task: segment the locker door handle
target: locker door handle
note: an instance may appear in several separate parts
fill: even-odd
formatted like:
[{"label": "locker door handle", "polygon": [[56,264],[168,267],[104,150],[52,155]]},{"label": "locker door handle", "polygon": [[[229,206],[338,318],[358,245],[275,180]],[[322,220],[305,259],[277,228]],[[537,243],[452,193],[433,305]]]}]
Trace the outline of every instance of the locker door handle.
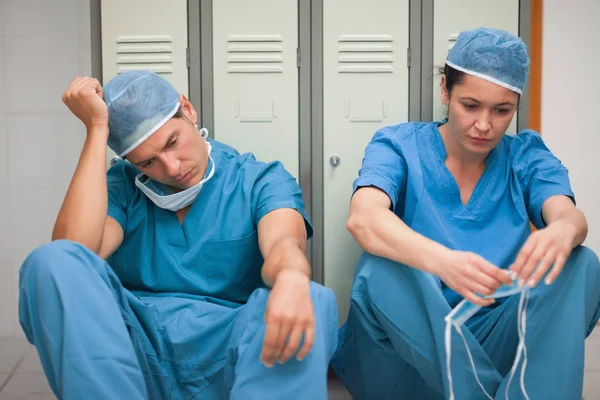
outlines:
[{"label": "locker door handle", "polygon": [[330,157],[329,162],[332,167],[334,167],[334,168],[339,166],[341,162],[341,158],[339,156],[335,155],[334,155]]}]

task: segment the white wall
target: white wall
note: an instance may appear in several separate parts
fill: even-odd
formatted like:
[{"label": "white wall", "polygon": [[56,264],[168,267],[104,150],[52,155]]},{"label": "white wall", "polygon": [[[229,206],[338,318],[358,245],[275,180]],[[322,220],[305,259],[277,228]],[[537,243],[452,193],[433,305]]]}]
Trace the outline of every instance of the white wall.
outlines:
[{"label": "white wall", "polygon": [[600,254],[600,155],[600,125],[598,115],[600,107],[600,81],[597,76],[600,65],[599,41],[600,37],[600,25],[597,20],[600,15],[600,0],[578,0],[567,6],[564,0],[544,0],[543,40],[542,101],[542,135],[546,143],[569,169],[574,192],[579,206],[587,216],[589,227],[589,235],[585,244]]},{"label": "white wall", "polygon": [[23,335],[17,320],[18,272],[21,264],[28,253],[36,247],[49,241],[53,224],[77,162],[85,135],[83,125],[73,117],[61,100],[62,94],[75,75],[91,75],[90,17],[89,0],[0,0],[0,336]]}]

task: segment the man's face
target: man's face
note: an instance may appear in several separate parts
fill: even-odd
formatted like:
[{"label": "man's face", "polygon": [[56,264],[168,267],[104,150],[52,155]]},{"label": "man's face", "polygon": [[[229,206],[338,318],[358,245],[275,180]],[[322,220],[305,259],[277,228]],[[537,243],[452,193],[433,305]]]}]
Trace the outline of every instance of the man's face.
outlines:
[{"label": "man's face", "polygon": [[161,183],[169,186],[175,190],[183,190],[198,184],[203,178],[206,171],[208,159],[208,153],[205,141],[195,126],[197,116],[191,104],[185,97],[181,95],[181,106],[182,118],[172,118],[146,140],[126,156],[129,162],[150,178]]}]

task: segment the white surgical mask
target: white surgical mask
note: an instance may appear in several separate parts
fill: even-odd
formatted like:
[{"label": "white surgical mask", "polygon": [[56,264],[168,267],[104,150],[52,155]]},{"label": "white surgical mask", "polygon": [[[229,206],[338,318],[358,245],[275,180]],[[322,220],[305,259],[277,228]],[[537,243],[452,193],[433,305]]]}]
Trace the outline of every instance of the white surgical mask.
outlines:
[{"label": "white surgical mask", "polygon": [[[509,379],[506,386],[505,398],[508,399],[508,392],[513,378],[521,358],[523,355],[523,365],[521,371],[520,383],[521,389],[525,399],[529,400],[524,383],[524,377],[527,361],[527,350],[525,344],[526,314],[527,307],[529,300],[529,286],[525,285],[520,287],[513,275],[512,271],[508,271],[514,282],[512,286],[503,285],[493,294],[485,298],[498,298],[510,296],[521,292],[519,301],[517,317],[517,327],[519,339],[516,356],[512,366]],[[446,324],[445,337],[446,365],[450,395],[449,399],[454,400],[455,398],[453,390],[451,372],[451,328],[454,326],[462,338],[467,350],[471,365],[474,372],[476,381],[489,399],[499,398],[498,396],[494,397],[487,392],[479,380],[471,353],[461,328],[464,323],[478,311],[481,307],[463,299],[445,318]]]},{"label": "white surgical mask", "polygon": [[[153,180],[141,173],[136,176],[135,181],[136,186],[157,206],[164,209],[175,212],[192,204],[198,195],[204,184],[211,179],[215,172],[216,167],[214,161],[211,156],[212,146],[207,140],[208,132],[204,127],[200,132],[202,136],[207,142],[210,171],[207,176],[197,184],[180,192],[175,192],[167,186]],[[142,181],[143,177],[147,178]]]}]

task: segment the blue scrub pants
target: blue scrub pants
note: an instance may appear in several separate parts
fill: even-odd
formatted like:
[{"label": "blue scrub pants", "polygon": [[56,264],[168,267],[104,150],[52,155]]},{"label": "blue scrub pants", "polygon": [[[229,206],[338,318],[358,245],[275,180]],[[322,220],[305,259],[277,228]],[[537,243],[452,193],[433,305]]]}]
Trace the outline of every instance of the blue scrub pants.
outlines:
[{"label": "blue scrub pants", "polygon": [[[444,340],[445,316],[452,310],[442,294],[440,281],[437,277],[389,260],[366,254],[359,261],[351,294],[351,306],[347,322],[340,331],[340,344],[332,362],[333,368],[355,399],[443,399],[449,396]],[[525,338],[528,359],[524,382],[529,398],[549,400],[581,399],[584,373],[584,340],[591,332],[600,316],[600,266],[598,258],[590,249],[580,246],[574,250],[556,281],[548,287],[542,282],[532,290],[528,308]],[[488,392],[496,399],[504,399],[509,372],[515,358],[518,343],[517,314],[519,295],[513,295],[495,307],[485,308],[465,323],[462,329],[472,354],[479,379]],[[457,400],[487,399],[476,380],[462,339],[453,327],[451,345],[453,390]],[[523,399],[520,385],[521,361],[509,388],[509,399]]]},{"label": "blue scrub pants", "polygon": [[264,314],[269,291],[257,288],[246,304],[233,309],[206,298],[165,296],[141,296],[124,289],[114,272],[106,262],[83,246],[67,241],[55,241],[34,251],[26,260],[20,271],[19,318],[27,339],[36,346],[49,383],[56,396],[62,399],[296,399],[327,399],[326,375],[329,362],[337,346],[337,307],[332,290],[311,283],[311,293],[316,319],[315,343],[309,355],[301,362],[292,357],[287,363],[268,368],[259,362],[265,331]]}]

